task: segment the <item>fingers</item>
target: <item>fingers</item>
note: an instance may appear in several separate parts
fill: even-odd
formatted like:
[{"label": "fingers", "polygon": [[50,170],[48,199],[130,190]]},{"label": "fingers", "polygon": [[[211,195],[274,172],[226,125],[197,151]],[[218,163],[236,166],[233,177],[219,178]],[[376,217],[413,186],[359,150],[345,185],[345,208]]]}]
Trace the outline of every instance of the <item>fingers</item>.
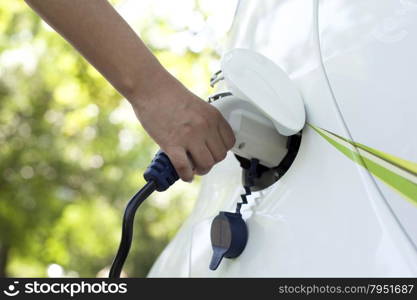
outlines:
[{"label": "fingers", "polygon": [[[232,148],[235,143],[235,136],[230,126],[217,109],[192,95],[192,97],[181,97],[181,105],[177,105],[175,112],[168,115],[164,115],[164,119],[167,120],[167,125],[160,128],[161,122],[149,124],[149,131],[161,147],[169,157],[180,178],[185,181],[192,181],[194,174],[201,175],[208,173],[213,166],[225,158],[228,150]],[[152,120],[148,118],[143,120]]]},{"label": "fingers", "polygon": [[219,132],[217,131],[213,134],[212,134],[210,138],[206,141],[206,145],[210,152],[212,157],[213,157],[215,163],[217,163],[223,160],[226,156],[228,149],[227,149]]},{"label": "fingers", "polygon": [[193,180],[193,167],[192,163],[188,157],[187,154],[186,150],[182,147],[170,147],[165,149],[164,150],[166,154],[167,154],[171,161],[178,175],[183,181],[190,182]]},{"label": "fingers", "polygon": [[195,173],[199,175],[203,175],[207,174],[215,163],[215,161],[210,151],[203,140],[198,143],[195,143],[189,147],[189,152],[191,156],[195,169]]},{"label": "fingers", "polygon": [[218,130],[219,134],[222,139],[223,143],[227,150],[230,150],[234,145],[236,141],[234,133],[232,129],[226,120],[222,119],[218,124]]}]

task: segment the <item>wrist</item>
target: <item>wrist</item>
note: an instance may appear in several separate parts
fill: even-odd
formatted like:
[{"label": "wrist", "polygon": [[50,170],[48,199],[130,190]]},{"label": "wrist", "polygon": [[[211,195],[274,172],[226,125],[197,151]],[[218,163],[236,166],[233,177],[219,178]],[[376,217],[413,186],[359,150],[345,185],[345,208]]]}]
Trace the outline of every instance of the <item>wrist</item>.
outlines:
[{"label": "wrist", "polygon": [[161,68],[163,70],[154,71],[148,75],[147,75],[145,80],[140,80],[139,79],[140,83],[133,84],[127,99],[135,109],[138,112],[143,112],[148,110],[149,106],[159,106],[160,102],[165,100],[169,100],[172,96],[177,91],[185,87],[174,77],[168,72],[165,69]]}]

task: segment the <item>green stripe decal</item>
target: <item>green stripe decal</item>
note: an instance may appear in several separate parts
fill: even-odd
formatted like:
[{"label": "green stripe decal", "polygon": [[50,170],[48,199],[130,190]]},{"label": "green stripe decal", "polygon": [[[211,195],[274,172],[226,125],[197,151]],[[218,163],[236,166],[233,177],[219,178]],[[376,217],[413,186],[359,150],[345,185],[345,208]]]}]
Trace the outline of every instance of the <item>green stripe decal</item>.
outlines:
[{"label": "green stripe decal", "polygon": [[387,153],[368,147],[362,144],[353,142],[353,144],[357,147],[369,152],[399,167],[404,169],[413,174],[417,176],[417,163],[415,163],[399,158]]},{"label": "green stripe decal", "polygon": [[368,170],[376,177],[400,194],[409,201],[415,205],[417,205],[417,164],[397,157],[369,147],[362,144],[356,143],[326,130],[319,128],[309,124],[315,131],[338,150],[350,159]]}]

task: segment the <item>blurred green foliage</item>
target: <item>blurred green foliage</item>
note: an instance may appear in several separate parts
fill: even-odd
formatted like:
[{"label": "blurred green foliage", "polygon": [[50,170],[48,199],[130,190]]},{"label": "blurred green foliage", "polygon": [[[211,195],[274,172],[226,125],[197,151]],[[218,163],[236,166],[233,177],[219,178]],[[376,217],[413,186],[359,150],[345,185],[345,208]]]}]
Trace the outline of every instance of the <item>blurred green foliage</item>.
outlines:
[{"label": "blurred green foliage", "polygon": [[[124,207],[129,199],[144,182],[141,175],[157,149],[137,122],[129,122],[126,114],[133,118],[129,105],[77,52],[33,13],[23,1],[1,1],[0,6],[0,276],[47,276],[48,265],[59,264],[66,276],[97,276],[98,272],[110,264],[117,249]],[[144,204],[136,218],[134,243],[125,269],[129,276],[145,276],[154,261],[190,211],[199,183],[193,185],[179,184],[165,195],[157,194]],[[164,65],[186,85],[204,98],[207,94],[209,66],[216,57],[212,51],[204,49],[198,54],[187,49],[182,53],[175,53],[168,47],[155,44],[155,38],[164,39],[182,28],[173,29],[160,17],[143,23],[139,28],[142,37]]]}]

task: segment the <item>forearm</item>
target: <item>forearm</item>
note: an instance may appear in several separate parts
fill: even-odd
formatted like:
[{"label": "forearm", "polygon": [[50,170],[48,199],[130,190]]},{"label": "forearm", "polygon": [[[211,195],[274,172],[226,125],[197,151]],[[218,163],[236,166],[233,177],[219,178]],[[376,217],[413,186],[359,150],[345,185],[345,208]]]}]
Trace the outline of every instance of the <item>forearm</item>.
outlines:
[{"label": "forearm", "polygon": [[25,0],[44,20],[67,40],[124,96],[131,102],[135,102],[135,105],[140,106],[150,98],[155,89],[163,83],[167,85],[176,81],[160,64],[132,29],[106,0]]},{"label": "forearm", "polygon": [[192,180],[194,174],[206,174],[214,164],[225,157],[228,149],[232,147],[235,142],[232,130],[219,111],[190,92],[163,68],[135,33],[106,0],[25,0],[39,15],[75,47],[90,63],[96,67],[116,89],[130,101],[142,125],[150,135],[169,156],[180,177],[186,181]]}]

